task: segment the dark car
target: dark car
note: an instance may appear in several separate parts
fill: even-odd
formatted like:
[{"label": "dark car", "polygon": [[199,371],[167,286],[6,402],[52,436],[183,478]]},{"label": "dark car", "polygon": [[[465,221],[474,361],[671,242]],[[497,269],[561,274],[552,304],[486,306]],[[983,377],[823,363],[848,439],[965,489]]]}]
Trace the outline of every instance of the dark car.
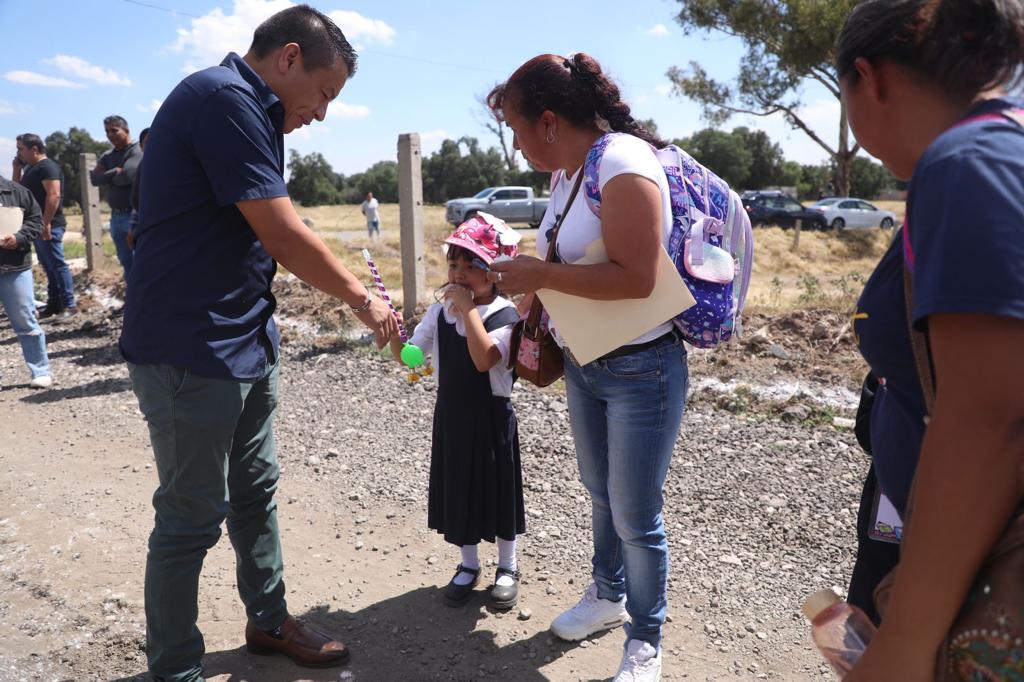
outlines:
[{"label": "dark car", "polygon": [[797,220],[802,220],[802,229],[826,229],[827,223],[824,214],[806,207],[791,197],[778,191],[746,192],[741,198],[753,227],[766,227],[770,225],[776,225],[786,228],[793,228]]}]

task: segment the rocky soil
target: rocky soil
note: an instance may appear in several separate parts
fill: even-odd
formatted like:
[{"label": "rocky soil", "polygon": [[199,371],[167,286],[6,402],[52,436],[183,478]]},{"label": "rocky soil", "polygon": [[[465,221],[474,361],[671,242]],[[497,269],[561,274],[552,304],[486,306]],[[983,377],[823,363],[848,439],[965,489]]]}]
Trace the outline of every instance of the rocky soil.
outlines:
[{"label": "rocky soil", "polygon": [[[401,369],[344,331],[344,313],[298,283],[279,283],[285,340],[277,434],[282,471],[279,499],[290,610],[345,638],[354,652],[348,667],[318,672],[295,668],[281,659],[250,657],[243,648],[244,613],[234,590],[233,555],[226,538],[210,553],[201,583],[200,626],[207,638],[206,672],[210,680],[606,680],[616,671],[623,633],[612,631],[576,645],[555,641],[546,629],[552,617],[578,599],[589,579],[589,505],[577,473],[563,393],[519,385],[514,398],[520,418],[529,531],[520,544],[524,576],[520,606],[506,614],[490,612],[481,595],[463,609],[446,609],[438,595],[458,560],[457,553],[425,529],[425,504],[434,385],[431,379],[410,386]],[[848,428],[859,370],[840,318],[813,311],[776,319],[754,318],[746,339],[724,351],[691,355],[691,397],[665,490],[672,563],[663,680],[795,680],[831,678],[810,642],[799,608],[801,597],[825,586],[845,587],[852,566],[856,504],[867,463]],[[145,429],[115,344],[121,320],[99,302],[119,293],[110,281],[92,281],[93,300],[75,322],[46,329],[57,385],[49,391],[30,391],[15,336],[0,318],[0,643],[0,680],[145,680],[142,580],[155,477]]]}]

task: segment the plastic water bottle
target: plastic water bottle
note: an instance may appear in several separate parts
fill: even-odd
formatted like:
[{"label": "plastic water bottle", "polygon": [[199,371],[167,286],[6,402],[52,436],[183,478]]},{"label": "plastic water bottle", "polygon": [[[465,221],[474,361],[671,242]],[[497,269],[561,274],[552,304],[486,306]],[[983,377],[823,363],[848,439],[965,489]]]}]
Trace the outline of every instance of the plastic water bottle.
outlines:
[{"label": "plastic water bottle", "polygon": [[816,645],[840,679],[851,671],[864,652],[876,629],[873,623],[862,610],[845,602],[830,588],[810,595],[803,604],[803,612],[812,623],[812,637]]}]

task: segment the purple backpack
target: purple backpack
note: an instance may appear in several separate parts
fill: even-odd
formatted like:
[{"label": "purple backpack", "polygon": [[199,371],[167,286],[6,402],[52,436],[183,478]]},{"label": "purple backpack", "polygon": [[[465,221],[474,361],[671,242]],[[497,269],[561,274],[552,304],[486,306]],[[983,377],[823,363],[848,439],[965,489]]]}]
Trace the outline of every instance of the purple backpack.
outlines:
[{"label": "purple backpack", "polygon": [[[705,348],[717,346],[741,331],[740,315],[744,305],[753,266],[753,235],[749,218],[738,195],[721,179],[709,171],[676,145],[670,145],[662,149],[651,148],[666,173],[673,220],[667,252],[697,303],[673,319],[687,342],[696,347]],[[586,203],[595,216],[600,217],[601,197],[598,181],[601,160],[607,147],[620,133],[609,133],[600,138],[591,149],[585,161],[583,191]]]}]

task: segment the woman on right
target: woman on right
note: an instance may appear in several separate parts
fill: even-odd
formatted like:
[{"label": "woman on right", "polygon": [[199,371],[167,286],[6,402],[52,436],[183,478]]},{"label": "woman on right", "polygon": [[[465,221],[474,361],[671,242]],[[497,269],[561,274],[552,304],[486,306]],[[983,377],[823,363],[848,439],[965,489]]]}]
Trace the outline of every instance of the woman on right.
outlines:
[{"label": "woman on right", "polygon": [[[1013,516],[1022,496],[1021,464],[1024,459],[1024,133],[1023,101],[1007,96],[1007,89],[1020,83],[1024,61],[1024,6],[1020,0],[869,0],[858,5],[848,19],[837,43],[837,69],[851,127],[861,145],[901,179],[910,180],[906,224],[868,281],[860,300],[856,330],[862,354],[881,381],[871,415],[871,445],[880,487],[904,515],[913,481],[913,510],[890,597],[877,634],[847,681],[918,681],[937,679],[936,656],[968,595],[979,568]],[[966,654],[977,679],[1024,679],[1019,666],[1012,671],[981,653],[986,642]],[[920,377],[909,325],[927,341],[919,345]],[[928,400],[921,384],[933,381]]]}]

